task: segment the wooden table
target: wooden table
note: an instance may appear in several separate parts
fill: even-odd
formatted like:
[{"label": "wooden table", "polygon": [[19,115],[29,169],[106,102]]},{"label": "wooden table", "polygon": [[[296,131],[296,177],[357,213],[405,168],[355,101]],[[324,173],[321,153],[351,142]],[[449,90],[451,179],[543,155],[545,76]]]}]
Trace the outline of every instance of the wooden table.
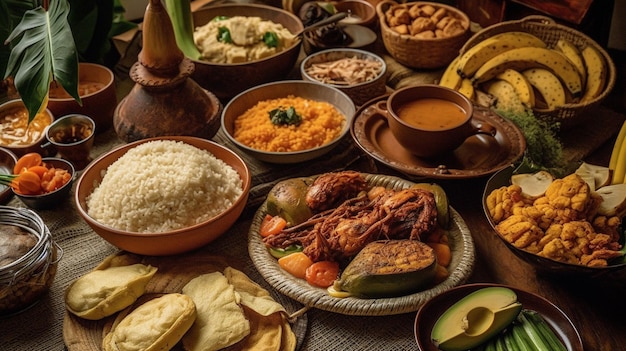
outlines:
[{"label": "wooden table", "polygon": [[[626,271],[590,280],[539,274],[532,267],[515,256],[497,239],[483,212],[481,200],[487,177],[472,179],[438,181],[448,193],[451,204],[462,216],[474,238],[476,250],[476,266],[468,282],[488,282],[510,285],[542,296],[561,308],[570,318],[580,333],[586,350],[622,350],[626,344],[626,321],[623,317],[626,312]],[[77,215],[71,199],[58,208],[42,213],[53,234],[65,251],[57,277],[49,295],[37,305],[20,315],[0,320],[0,343],[4,351],[65,350],[62,334],[64,310],[63,293],[72,280],[92,269],[107,255],[116,251],[88,228]],[[413,332],[414,313],[399,315],[370,317],[346,316],[311,308],[306,314],[308,322],[302,338],[301,350],[417,350]],[[228,235],[207,247],[207,252],[217,252],[236,241],[236,250],[229,253],[239,256],[247,266],[247,272],[260,283],[264,283],[250,262],[245,245],[249,219],[242,218],[231,230]],[[349,168],[398,176],[395,171],[373,161],[363,153],[355,163],[347,164]],[[109,131],[97,137],[93,157],[120,142],[115,140],[115,134]],[[596,164],[607,164],[613,140],[609,140],[587,159]],[[269,171],[264,177],[256,178],[256,182],[268,182],[291,174],[282,167],[268,167]],[[320,165],[329,161],[321,158],[299,168],[299,172],[317,173]],[[570,146],[574,153],[578,152],[576,143],[586,140],[578,136]],[[343,164],[325,164],[328,169],[347,167]],[[11,204],[20,205],[15,198]]]}]

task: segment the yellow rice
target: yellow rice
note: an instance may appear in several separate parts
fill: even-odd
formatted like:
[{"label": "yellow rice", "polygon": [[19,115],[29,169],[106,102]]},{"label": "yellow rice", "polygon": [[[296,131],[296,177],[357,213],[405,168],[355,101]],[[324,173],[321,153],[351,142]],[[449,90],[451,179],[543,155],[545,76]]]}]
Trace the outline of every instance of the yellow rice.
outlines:
[{"label": "yellow rice", "polygon": [[[338,138],[346,122],[345,118],[335,107],[328,103],[306,99],[290,95],[285,98],[281,98],[261,101],[240,116],[235,119],[234,138],[242,144],[255,149],[273,152],[286,152],[306,150],[324,145]],[[269,112],[280,107],[286,109],[293,106],[296,112],[302,117],[302,122],[298,125],[275,125],[270,121]]]}]

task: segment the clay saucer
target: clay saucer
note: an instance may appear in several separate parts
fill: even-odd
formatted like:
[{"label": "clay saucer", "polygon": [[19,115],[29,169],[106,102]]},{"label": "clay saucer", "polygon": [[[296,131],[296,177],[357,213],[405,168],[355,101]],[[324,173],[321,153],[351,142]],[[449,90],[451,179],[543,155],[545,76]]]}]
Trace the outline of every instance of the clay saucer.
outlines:
[{"label": "clay saucer", "polygon": [[390,131],[386,118],[371,106],[387,99],[388,94],[374,99],[363,105],[356,113],[351,126],[351,134],[357,145],[365,152],[378,161],[396,170],[408,175],[439,179],[464,179],[485,176],[496,172],[510,165],[522,156],[526,146],[524,135],[514,123],[504,118],[487,108],[475,106],[473,118],[491,125],[495,127],[497,131],[494,136],[476,135],[469,138],[460,146],[449,154],[443,155],[435,159],[423,159],[412,154],[398,143]]}]

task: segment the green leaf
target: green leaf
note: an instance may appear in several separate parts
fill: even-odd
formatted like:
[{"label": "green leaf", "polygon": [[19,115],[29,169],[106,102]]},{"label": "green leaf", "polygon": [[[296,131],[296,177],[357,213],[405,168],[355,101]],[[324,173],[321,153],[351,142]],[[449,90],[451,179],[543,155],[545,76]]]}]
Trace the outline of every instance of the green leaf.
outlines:
[{"label": "green leaf", "polygon": [[11,50],[13,46],[11,42],[4,43],[14,28],[20,21],[24,13],[28,10],[34,9],[38,6],[37,2],[32,0],[2,0],[0,3],[0,74],[4,77],[8,63]]},{"label": "green leaf", "polygon": [[16,87],[29,113],[29,121],[33,119],[42,106],[47,96],[51,81],[55,80],[76,100],[81,103],[78,91],[78,58],[72,33],[67,18],[69,7],[67,0],[51,0],[48,12],[41,7],[26,11],[21,21],[7,38],[7,42],[17,42],[12,49],[4,78],[10,76],[14,77]]}]

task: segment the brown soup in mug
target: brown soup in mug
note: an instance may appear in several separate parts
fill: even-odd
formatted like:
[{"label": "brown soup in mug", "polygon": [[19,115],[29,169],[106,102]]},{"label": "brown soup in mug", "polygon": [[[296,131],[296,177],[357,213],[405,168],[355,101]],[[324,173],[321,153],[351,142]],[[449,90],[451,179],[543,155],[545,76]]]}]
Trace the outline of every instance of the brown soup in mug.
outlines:
[{"label": "brown soup in mug", "polygon": [[436,98],[422,98],[416,100],[405,102],[396,109],[397,116],[406,123],[418,129],[432,131],[447,130],[458,126],[464,123],[467,119],[466,111],[458,105],[450,101]]}]

